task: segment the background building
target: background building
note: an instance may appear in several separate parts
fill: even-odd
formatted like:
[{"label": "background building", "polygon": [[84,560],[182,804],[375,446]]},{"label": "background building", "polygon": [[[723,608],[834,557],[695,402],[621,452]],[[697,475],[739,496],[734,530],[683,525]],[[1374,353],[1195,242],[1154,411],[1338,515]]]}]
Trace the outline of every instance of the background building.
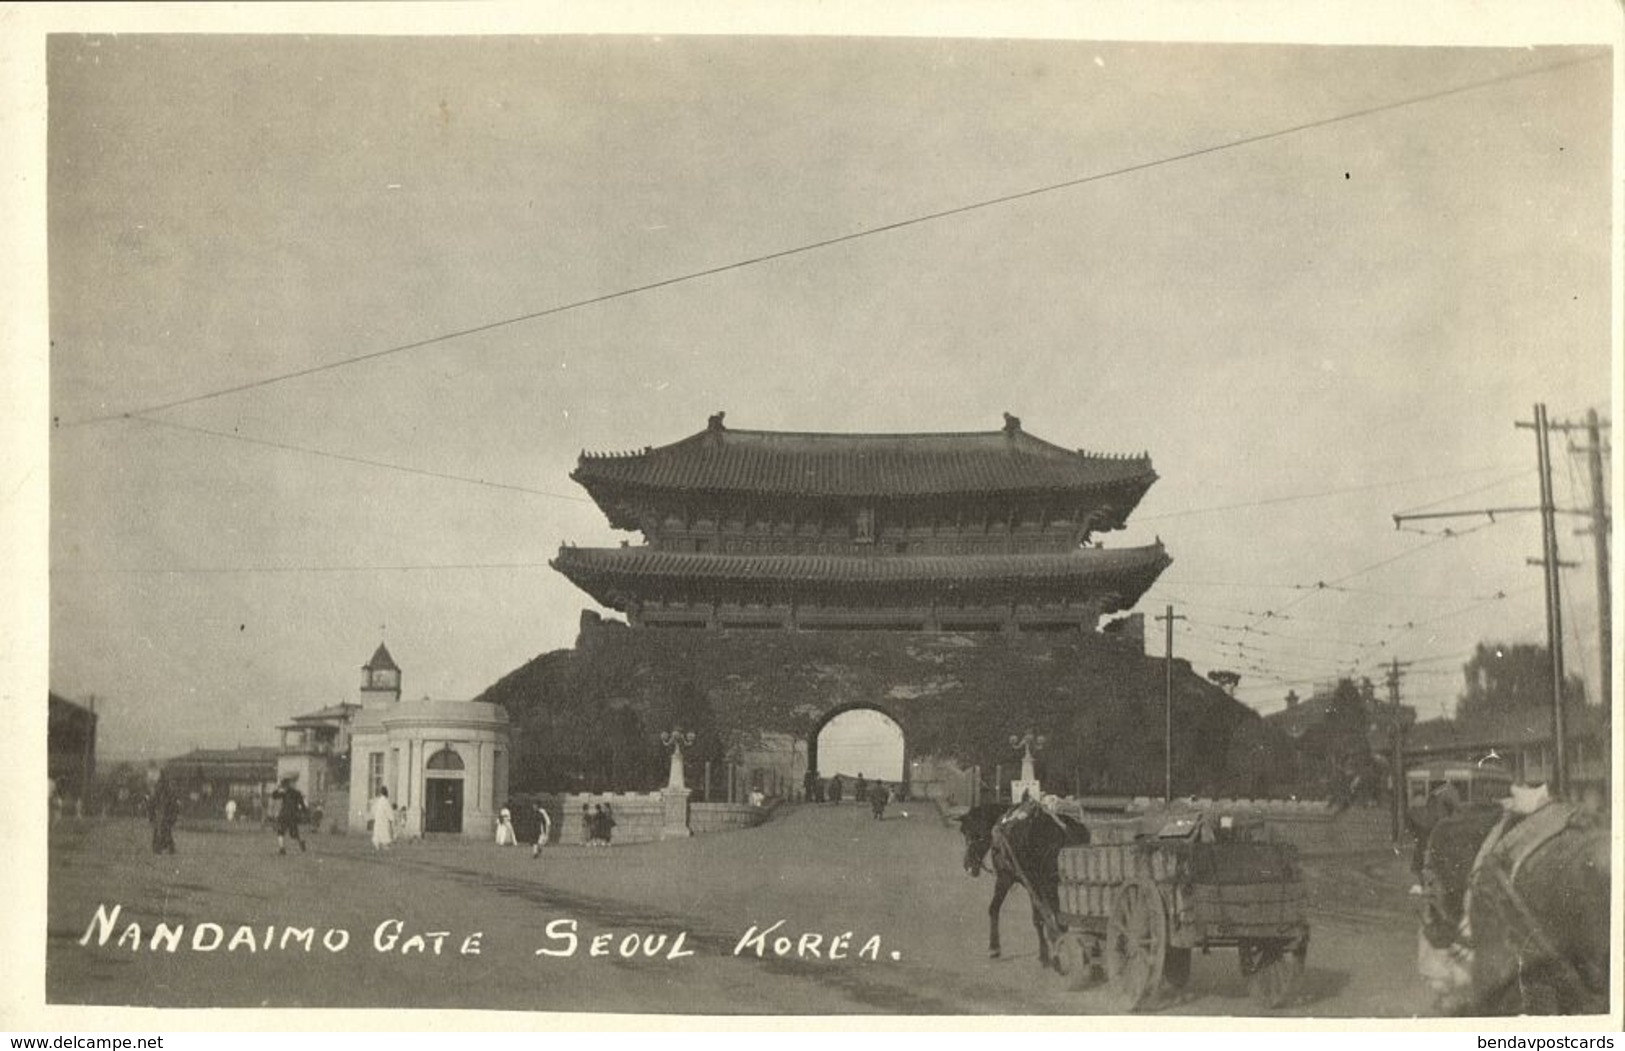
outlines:
[{"label": "background building", "polygon": [[276,780],[295,775],[309,806],[337,816],[347,812],[350,780],[350,723],[361,705],[343,703],[296,717],[280,727],[281,746],[276,759]]},{"label": "background building", "polygon": [[226,802],[233,798],[238,802],[237,820],[257,819],[264,813],[270,793],[275,787],[280,759],[277,748],[269,746],[252,746],[233,749],[197,749],[162,763],[163,774],[182,801],[183,812],[189,816],[219,817],[224,815]]},{"label": "background building", "polygon": [[359,703],[348,725],[349,750],[348,825],[351,832],[365,832],[370,803],[385,786],[402,820],[401,833],[408,836],[442,833],[481,839],[493,835],[498,810],[508,796],[509,722],[507,713],[496,704],[464,701],[401,701],[401,671],[383,644],[364,667]]},{"label": "background building", "polygon": [[96,763],[96,744],[98,719],[93,707],[78,704],[49,692],[48,735],[48,774],[58,794],[67,800],[86,799],[95,781]]}]

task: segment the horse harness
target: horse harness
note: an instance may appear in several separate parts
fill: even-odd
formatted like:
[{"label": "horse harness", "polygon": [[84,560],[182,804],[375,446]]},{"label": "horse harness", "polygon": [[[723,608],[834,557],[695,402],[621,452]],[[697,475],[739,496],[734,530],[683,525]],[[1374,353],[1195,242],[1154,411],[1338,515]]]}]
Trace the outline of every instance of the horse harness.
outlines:
[{"label": "horse harness", "polygon": [[[1029,808],[1019,806],[1002,817],[994,828],[992,838],[992,850],[1003,858],[1018,881],[1028,893],[1029,899],[1045,922],[1047,930],[1057,932],[1065,930],[1065,926],[1033,884],[1020,862],[1007,836],[999,834],[1003,828],[1029,816]],[[1030,808],[1043,813],[1064,829],[1065,825],[1059,817],[1041,807],[1034,805]]]},{"label": "horse harness", "polygon": [[1584,829],[1587,822],[1578,806],[1553,801],[1514,822],[1511,812],[1493,827],[1477,854],[1464,892],[1460,927],[1461,943],[1470,948],[1473,944],[1469,917],[1473,894],[1487,879],[1499,894],[1489,896],[1490,904],[1502,914],[1502,919],[1545,959],[1557,964],[1587,987],[1593,984],[1580,966],[1568,960],[1515,885],[1522,866],[1549,843],[1571,828]]}]

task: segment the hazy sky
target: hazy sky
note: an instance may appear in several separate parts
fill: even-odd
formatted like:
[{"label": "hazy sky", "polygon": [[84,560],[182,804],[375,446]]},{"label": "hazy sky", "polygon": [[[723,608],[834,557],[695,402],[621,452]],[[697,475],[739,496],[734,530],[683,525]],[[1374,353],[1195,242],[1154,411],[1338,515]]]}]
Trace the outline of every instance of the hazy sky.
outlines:
[{"label": "hazy sky", "polygon": [[[406,695],[466,699],[536,654],[571,644],[586,596],[545,565],[562,541],[614,545],[619,535],[567,477],[579,452],[660,445],[699,430],[717,409],[737,428],[881,432],[996,429],[1007,409],[1032,433],[1070,448],[1150,453],[1161,478],[1110,547],[1162,538],[1175,562],[1139,608],[1180,607],[1176,651],[1198,667],[1240,670],[1242,699],[1264,711],[1342,671],[1410,659],[1405,697],[1436,716],[1459,691],[1459,667],[1479,640],[1542,641],[1538,518],[1525,514],[1450,540],[1394,530],[1392,512],[1535,504],[1534,440],[1513,425],[1543,401],[1556,419],[1610,412],[1610,54],[1603,49],[1387,48],[832,38],[412,38],[54,36],[48,48],[51,482],[50,685],[60,693],[101,697],[106,752],[266,742],[285,717],[350,697],[381,632],[403,670]],[[1090,181],[762,263],[127,419],[121,415],[910,219],[1093,176]],[[1590,547],[1562,522],[1570,664],[1594,680],[1598,655]],[[1556,443],[1559,503],[1585,504],[1583,467]]]}]

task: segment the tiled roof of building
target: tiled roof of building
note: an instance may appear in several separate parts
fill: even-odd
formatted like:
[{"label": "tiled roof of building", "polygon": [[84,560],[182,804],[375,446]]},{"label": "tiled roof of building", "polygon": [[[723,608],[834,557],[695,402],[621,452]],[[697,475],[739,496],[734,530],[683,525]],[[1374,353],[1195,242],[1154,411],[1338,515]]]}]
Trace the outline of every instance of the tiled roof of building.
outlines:
[{"label": "tiled roof of building", "polygon": [[257,776],[264,780],[274,779],[278,749],[267,746],[251,746],[234,749],[197,749],[164,762],[165,769],[199,774],[206,777],[234,775],[243,776]]},{"label": "tiled roof of building", "polygon": [[663,552],[645,547],[617,548],[562,548],[552,565],[591,594],[599,583],[632,585],[657,581],[747,584],[885,586],[1060,582],[1097,582],[1117,588],[1126,604],[1132,604],[1171,561],[1160,543],[1142,547],[1115,549],[1081,549],[1068,553],[937,556],[754,555]]},{"label": "tiled roof of building", "polygon": [[329,723],[348,720],[362,706],[354,703],[342,703],[337,705],[329,706],[307,714],[293,716],[290,723],[278,729],[286,728],[290,729],[306,723]]},{"label": "tiled roof of building", "polygon": [[[1533,745],[1551,741],[1553,737],[1552,715],[1550,709],[1542,705],[1470,720],[1438,719],[1419,722],[1406,733],[1406,748],[1418,752],[1437,752]],[[1565,731],[1569,737],[1606,740],[1608,736],[1607,714],[1599,705],[1571,704],[1567,706]]]},{"label": "tiled roof of building", "polygon": [[1083,491],[1112,488],[1128,495],[1115,510],[1125,516],[1156,478],[1148,455],[1112,456],[1065,449],[1024,433],[1015,420],[1005,430],[986,432],[905,434],[841,434],[728,430],[715,417],[710,428],[669,445],[623,454],[583,453],[572,477],[595,495],[621,488],[838,497],[909,497],[1011,491]]}]

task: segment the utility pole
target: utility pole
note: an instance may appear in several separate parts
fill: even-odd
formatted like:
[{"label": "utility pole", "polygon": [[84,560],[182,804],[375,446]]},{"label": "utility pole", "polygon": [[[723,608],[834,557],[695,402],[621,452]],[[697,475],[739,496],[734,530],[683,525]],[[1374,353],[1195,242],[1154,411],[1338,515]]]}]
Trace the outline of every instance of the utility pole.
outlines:
[{"label": "utility pole", "polygon": [[[1544,404],[1536,404],[1534,422],[1516,421],[1516,428],[1536,430],[1541,502],[1537,507],[1504,507],[1424,514],[1394,514],[1396,529],[1405,521],[1482,515],[1494,522],[1496,515],[1538,511],[1542,517],[1543,557],[1527,561],[1544,567],[1548,647],[1552,670],[1552,718],[1554,759],[1550,779],[1554,794],[1561,795],[1568,787],[1565,714],[1563,703],[1565,678],[1562,642],[1560,569],[1575,563],[1564,563],[1559,557],[1554,517],[1557,513],[1584,514],[1589,517],[1596,550],[1599,631],[1602,651],[1599,685],[1606,703],[1612,703],[1611,666],[1611,596],[1608,542],[1609,518],[1603,486],[1601,429],[1608,421],[1598,419],[1594,410],[1588,411],[1586,423],[1548,422]],[[1566,432],[1586,430],[1589,440],[1588,455],[1593,506],[1583,512],[1554,507],[1548,434],[1553,430]]]},{"label": "utility pole", "polygon": [[1546,615],[1549,656],[1552,673],[1552,707],[1553,759],[1550,781],[1553,796],[1561,798],[1567,787],[1566,735],[1563,697],[1564,677],[1560,588],[1560,568],[1554,516],[1549,445],[1549,431],[1545,404],[1536,403],[1533,425],[1517,422],[1519,428],[1533,427],[1536,432],[1540,488],[1540,507],[1543,535],[1543,555],[1541,561],[1545,575]]},{"label": "utility pole", "polygon": [[1394,657],[1386,680],[1389,692],[1392,783],[1392,798],[1391,832],[1392,842],[1397,846],[1401,843],[1404,827],[1405,787],[1404,754],[1404,742],[1405,724],[1401,716],[1400,694],[1399,690],[1401,663]]},{"label": "utility pole", "polygon": [[85,736],[81,783],[79,793],[80,802],[85,808],[90,806],[90,794],[94,777],[94,749],[98,731],[98,715],[96,711],[97,697],[92,693],[88,698],[89,719]]},{"label": "utility pole", "polygon": [[1171,803],[1172,793],[1172,690],[1173,668],[1173,621],[1188,619],[1182,615],[1175,616],[1173,606],[1168,604],[1165,615],[1156,617],[1157,621],[1166,621],[1165,679],[1165,756],[1164,803]]},{"label": "utility pole", "polygon": [[1591,501],[1589,530],[1578,531],[1577,536],[1589,532],[1594,542],[1600,652],[1600,702],[1604,705],[1612,705],[1611,664],[1611,596],[1609,539],[1610,517],[1607,507],[1604,483],[1603,449],[1600,433],[1602,424],[1594,410],[1588,410],[1584,427],[1588,438],[1588,446],[1582,450],[1587,454]]}]

